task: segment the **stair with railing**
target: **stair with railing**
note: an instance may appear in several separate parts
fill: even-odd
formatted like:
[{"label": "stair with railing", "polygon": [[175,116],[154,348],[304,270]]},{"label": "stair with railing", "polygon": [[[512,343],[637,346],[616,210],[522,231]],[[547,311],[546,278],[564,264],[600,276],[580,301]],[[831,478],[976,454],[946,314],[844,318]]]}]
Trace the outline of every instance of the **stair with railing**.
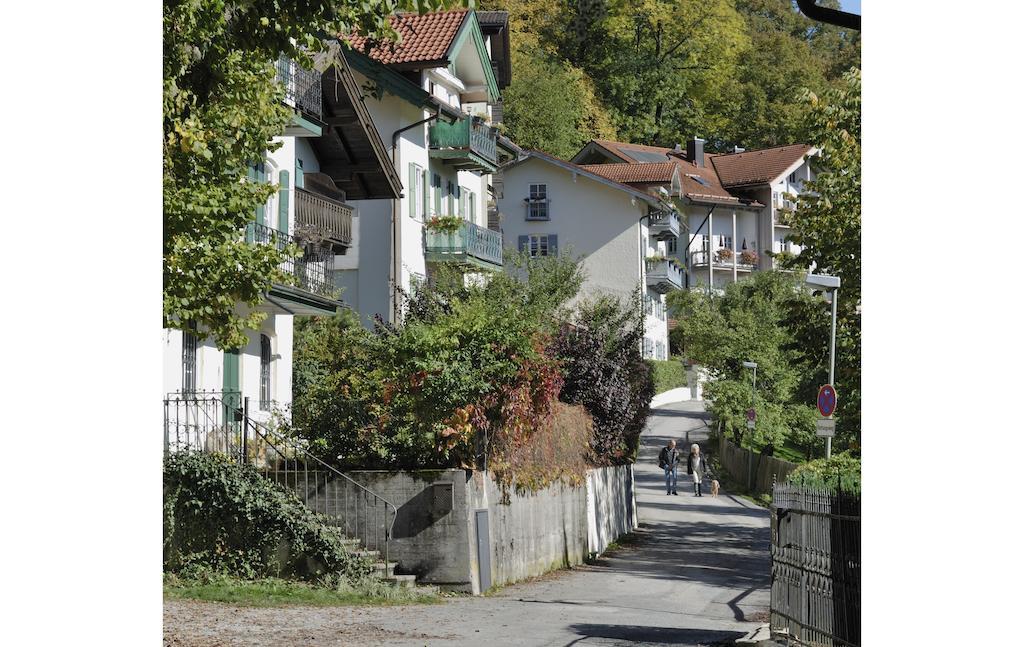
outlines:
[{"label": "stair with railing", "polygon": [[285,436],[270,426],[249,416],[248,399],[237,392],[207,392],[185,393],[171,393],[164,399],[164,452],[195,451],[223,454],[240,463],[252,465],[266,478],[293,492],[307,507],[320,514],[325,525],[336,530],[346,546],[357,555],[373,559],[378,577],[397,586],[415,586],[416,575],[396,573],[399,564],[390,560],[389,546],[397,513],[395,505],[309,452],[299,440]]}]

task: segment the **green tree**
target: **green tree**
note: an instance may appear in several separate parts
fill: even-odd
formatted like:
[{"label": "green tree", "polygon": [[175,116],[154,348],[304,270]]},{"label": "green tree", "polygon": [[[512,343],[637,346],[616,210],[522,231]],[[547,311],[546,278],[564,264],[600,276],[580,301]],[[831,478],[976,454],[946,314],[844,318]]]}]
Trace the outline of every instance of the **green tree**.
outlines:
[{"label": "green tree", "polygon": [[[758,272],[748,279],[730,284],[722,295],[694,291],[673,293],[669,297],[669,304],[682,329],[686,355],[709,370],[711,380],[705,391],[713,415],[736,442],[771,451],[787,441],[801,447],[809,457],[816,448],[811,400],[800,399],[801,378],[809,369],[806,356],[801,351],[804,343],[791,323],[794,313],[812,309],[813,298],[802,290],[795,276],[780,272]],[[746,429],[746,411],[753,403],[758,415],[754,434]],[[752,394],[751,371],[743,366],[744,360],[758,363],[756,392]],[[819,329],[824,326],[824,318],[820,315],[814,321]]]},{"label": "green tree", "polygon": [[839,276],[842,282],[837,309],[836,387],[840,396],[837,414],[837,437],[844,445],[859,448],[860,429],[861,291],[861,78],[859,69],[853,68],[844,75],[840,86],[829,89],[820,97],[808,91],[804,96],[810,107],[804,126],[806,141],[818,147],[821,153],[811,161],[817,175],[799,197],[796,211],[792,215],[792,240],[803,247],[799,257],[785,259],[785,264],[792,269],[805,268],[813,262],[816,272]]},{"label": "green tree", "polygon": [[275,1],[167,0],[163,8],[163,177],[164,232],[163,255],[163,318],[165,327],[196,326],[202,335],[210,334],[221,348],[237,347],[245,342],[244,329],[257,327],[265,315],[254,311],[269,283],[290,280],[279,268],[285,256],[297,250],[245,244],[244,230],[258,206],[264,203],[277,187],[246,181],[248,168],[277,146],[270,141],[283,133],[291,113],[282,104],[283,88],[275,82],[274,63],[281,53],[310,68],[318,54],[321,67],[329,61],[327,41],[338,33],[358,32],[373,36],[393,35],[386,18],[397,8],[426,10],[439,6],[438,0],[354,0],[281,3]]}]

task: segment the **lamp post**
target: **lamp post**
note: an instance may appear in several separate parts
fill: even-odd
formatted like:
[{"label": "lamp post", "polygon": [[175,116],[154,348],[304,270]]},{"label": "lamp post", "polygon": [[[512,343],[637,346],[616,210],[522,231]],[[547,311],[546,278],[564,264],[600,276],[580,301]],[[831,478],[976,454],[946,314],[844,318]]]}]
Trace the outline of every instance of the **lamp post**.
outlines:
[{"label": "lamp post", "polygon": [[[830,348],[829,382],[834,388],[835,348],[838,291],[841,283],[840,277],[820,274],[808,274],[805,283],[810,286],[828,291],[831,297],[832,318]],[[832,436],[826,436],[826,459],[830,458]]]},{"label": "lamp post", "polygon": [[[757,362],[745,361],[742,363],[743,367],[752,369],[752,390],[751,411],[756,413],[755,407],[756,381],[756,371],[758,366]],[[753,420],[748,419],[748,423],[754,423]],[[748,424],[749,428],[753,425]]]}]

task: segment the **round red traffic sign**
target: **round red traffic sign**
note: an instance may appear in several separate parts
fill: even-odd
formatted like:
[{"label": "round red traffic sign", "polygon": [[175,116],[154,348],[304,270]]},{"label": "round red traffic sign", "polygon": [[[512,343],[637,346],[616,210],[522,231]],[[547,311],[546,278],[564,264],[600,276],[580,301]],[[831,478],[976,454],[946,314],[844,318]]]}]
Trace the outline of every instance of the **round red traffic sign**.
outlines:
[{"label": "round red traffic sign", "polygon": [[827,384],[819,388],[817,399],[817,407],[821,415],[826,418],[831,417],[835,411],[837,402],[837,395],[833,385]]}]

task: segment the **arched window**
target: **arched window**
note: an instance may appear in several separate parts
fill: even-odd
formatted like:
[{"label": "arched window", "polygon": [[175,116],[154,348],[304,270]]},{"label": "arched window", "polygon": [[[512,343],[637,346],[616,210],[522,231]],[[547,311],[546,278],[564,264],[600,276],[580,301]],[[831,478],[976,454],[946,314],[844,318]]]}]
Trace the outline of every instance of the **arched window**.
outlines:
[{"label": "arched window", "polygon": [[272,396],[271,395],[271,364],[272,358],[270,337],[261,334],[260,384],[260,410],[269,410],[271,407]]}]

